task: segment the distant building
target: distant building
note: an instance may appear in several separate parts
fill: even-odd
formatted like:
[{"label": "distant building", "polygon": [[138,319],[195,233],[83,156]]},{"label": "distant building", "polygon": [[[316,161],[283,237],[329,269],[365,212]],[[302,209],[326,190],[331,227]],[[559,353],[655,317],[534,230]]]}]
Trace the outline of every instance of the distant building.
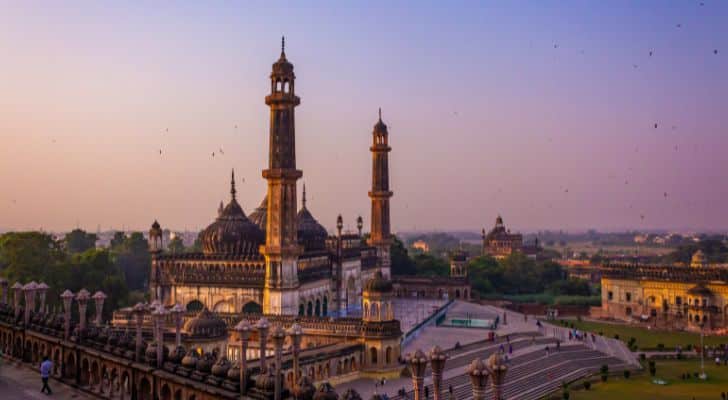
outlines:
[{"label": "distant building", "polygon": [[412,245],[413,249],[419,250],[425,253],[428,253],[430,249],[428,243],[422,240],[416,240]]},{"label": "distant building", "polygon": [[602,304],[599,317],[634,322],[640,322],[661,328],[679,330],[710,331],[716,333],[728,332],[728,269],[708,264],[702,251],[698,251],[693,255],[690,266],[607,265],[601,268]]},{"label": "distant building", "polygon": [[506,257],[515,252],[520,252],[531,258],[535,258],[542,251],[537,238],[533,244],[524,246],[522,234],[513,234],[505,227],[502,217],[499,215],[496,220],[495,225],[488,233],[483,228],[482,235],[482,254],[491,256],[497,259],[501,259]]}]

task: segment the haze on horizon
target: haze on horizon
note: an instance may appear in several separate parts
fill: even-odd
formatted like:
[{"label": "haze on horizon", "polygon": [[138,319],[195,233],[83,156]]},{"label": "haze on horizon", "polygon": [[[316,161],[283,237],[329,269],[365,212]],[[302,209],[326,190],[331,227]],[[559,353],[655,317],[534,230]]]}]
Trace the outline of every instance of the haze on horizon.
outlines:
[{"label": "haze on horizon", "polygon": [[268,150],[268,110],[262,99],[268,93],[270,66],[279,56],[281,35],[286,35],[286,56],[295,65],[297,93],[303,102],[297,109],[297,162],[307,188],[309,210],[331,231],[340,212],[351,229],[358,214],[369,224],[369,190],[371,182],[371,132],[380,106],[390,132],[393,231],[489,228],[499,212],[513,230],[558,229],[728,229],[728,142],[726,112],[728,85],[728,3],[707,0],[678,2],[459,2],[449,6],[436,2],[299,3],[289,7],[270,2],[145,4],[78,2],[71,4],[18,2],[6,5],[0,18],[0,136],[0,229],[69,230],[77,225],[89,230],[126,227],[146,230],[154,219],[169,229],[201,229],[214,219],[219,201],[229,199],[230,169],[235,168],[239,201],[248,215],[261,202],[267,188],[260,172],[266,166]]}]

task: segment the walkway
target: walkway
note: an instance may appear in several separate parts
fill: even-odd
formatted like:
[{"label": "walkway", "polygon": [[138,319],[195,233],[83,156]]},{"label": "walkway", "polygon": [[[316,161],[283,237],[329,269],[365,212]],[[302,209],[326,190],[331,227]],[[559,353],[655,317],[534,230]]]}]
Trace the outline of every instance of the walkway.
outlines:
[{"label": "walkway", "polygon": [[40,394],[41,382],[39,373],[31,370],[25,366],[19,366],[13,362],[9,361],[5,358],[0,358],[0,396],[3,400],[48,399],[73,399],[84,400],[93,398],[53,379],[50,380],[49,385],[53,391],[52,397],[41,393]]}]

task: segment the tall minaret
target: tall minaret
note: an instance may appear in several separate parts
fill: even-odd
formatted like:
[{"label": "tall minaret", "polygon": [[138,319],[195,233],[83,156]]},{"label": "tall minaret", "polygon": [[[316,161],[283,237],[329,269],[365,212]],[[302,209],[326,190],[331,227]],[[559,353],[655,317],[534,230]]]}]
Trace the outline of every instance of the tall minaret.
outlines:
[{"label": "tall minaret", "polygon": [[297,239],[296,215],[297,209],[297,180],[302,176],[302,172],[296,169],[294,108],[300,104],[300,100],[295,94],[293,65],[286,60],[283,38],[280,58],[272,65],[271,82],[271,93],[265,98],[265,102],[270,108],[269,167],[261,173],[268,182],[268,196],[266,234],[266,244],[260,248],[266,262],[265,285],[262,312],[281,315],[293,315],[297,314],[298,296],[297,260],[301,251]]},{"label": "tall minaret", "polygon": [[379,109],[379,119],[373,129],[373,144],[370,148],[373,157],[372,188],[369,194],[371,201],[371,232],[369,240],[370,245],[376,247],[380,263],[380,268],[384,277],[388,279],[391,277],[390,270],[390,249],[392,241],[390,226],[390,216],[389,199],[393,194],[389,189],[389,179],[388,154],[391,150],[388,144],[388,130],[381,118],[381,109]]}]

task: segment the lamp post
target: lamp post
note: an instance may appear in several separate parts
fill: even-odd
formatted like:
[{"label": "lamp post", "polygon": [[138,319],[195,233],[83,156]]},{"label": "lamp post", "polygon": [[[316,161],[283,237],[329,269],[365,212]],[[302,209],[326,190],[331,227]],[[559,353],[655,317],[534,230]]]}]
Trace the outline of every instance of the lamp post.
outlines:
[{"label": "lamp post", "polygon": [[102,315],[104,302],[107,297],[102,291],[98,291],[91,297],[94,301],[95,309],[95,324],[99,327],[102,323]]},{"label": "lamp post", "polygon": [[144,314],[146,311],[146,307],[141,303],[137,303],[134,307],[132,311],[135,317],[136,330],[135,345],[135,359],[138,363],[141,361],[142,345],[142,329]]},{"label": "lamp post", "polygon": [[508,368],[503,361],[501,354],[495,353],[489,357],[487,366],[490,371],[491,375],[494,396],[494,400],[501,400],[502,396],[502,388]]},{"label": "lamp post", "polygon": [[72,302],[75,296],[71,291],[65,290],[60,296],[62,300],[64,309],[64,339],[69,340],[70,333],[71,313]]},{"label": "lamp post", "polygon": [[271,337],[273,341],[275,350],[276,369],[275,374],[275,389],[274,400],[281,400],[282,382],[282,350],[285,339],[285,331],[281,325],[277,325],[273,330]]},{"label": "lamp post", "polygon": [[170,311],[173,314],[175,323],[175,348],[180,347],[181,345],[181,336],[182,320],[182,316],[185,310],[178,302]]},{"label": "lamp post", "polygon": [[161,305],[152,312],[152,316],[154,320],[155,336],[157,344],[156,349],[156,364],[157,368],[161,368],[163,361],[163,348],[164,344],[163,339],[164,329],[164,319],[168,312]]},{"label": "lamp post", "polygon": [[432,372],[433,388],[434,394],[433,396],[434,400],[440,400],[441,395],[441,391],[442,375],[445,365],[446,361],[448,358],[447,354],[445,354],[439,346],[434,346],[431,351],[429,355]]},{"label": "lamp post", "polygon": [[296,390],[293,392],[298,393],[299,385],[299,358],[300,348],[303,334],[303,330],[299,323],[294,323],[289,329],[288,333],[291,338],[292,343],[293,361],[293,385]]},{"label": "lamp post", "polygon": [[259,335],[260,355],[260,373],[263,374],[267,372],[266,355],[266,348],[268,331],[270,326],[266,318],[261,317],[256,325],[257,330]]},{"label": "lamp post", "polygon": [[15,317],[16,321],[19,316],[20,308],[21,297],[21,293],[23,289],[23,285],[19,282],[16,282],[11,288],[13,291],[13,300],[15,315]]},{"label": "lamp post", "polygon": [[40,312],[45,312],[46,304],[46,297],[49,287],[46,283],[42,282],[37,285],[37,290],[39,294],[40,304]]},{"label": "lamp post", "polygon": [[470,365],[467,371],[471,381],[473,400],[485,400],[485,395],[489,374],[488,369],[480,358],[476,358]]},{"label": "lamp post", "polygon": [[25,325],[28,326],[31,312],[34,310],[34,300],[35,290],[37,286],[36,282],[31,282],[23,286],[22,290],[25,298],[24,314],[24,318],[23,320]]},{"label": "lamp post", "polygon": [[241,348],[239,360],[240,364],[240,394],[241,400],[243,399],[247,389],[246,387],[247,383],[247,355],[248,343],[252,329],[251,325],[246,319],[242,319],[234,328],[238,333],[241,344]]},{"label": "lamp post", "polygon": [[409,366],[413,381],[414,391],[414,400],[425,400],[423,395],[424,385],[424,374],[426,370],[428,360],[422,350],[418,349],[413,356],[408,357],[406,360],[407,365]]}]

